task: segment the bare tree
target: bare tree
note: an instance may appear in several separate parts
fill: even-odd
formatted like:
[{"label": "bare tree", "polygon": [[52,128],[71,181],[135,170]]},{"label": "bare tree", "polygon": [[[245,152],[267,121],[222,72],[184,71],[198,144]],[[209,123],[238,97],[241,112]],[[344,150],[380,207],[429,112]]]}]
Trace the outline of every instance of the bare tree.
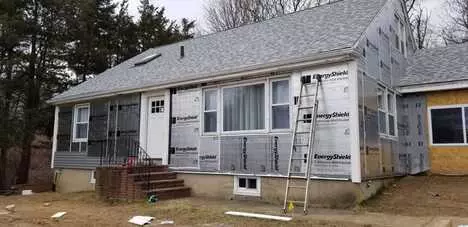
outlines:
[{"label": "bare tree", "polygon": [[215,32],[222,31],[255,22],[261,21],[285,14],[298,11],[321,3],[322,2],[332,2],[328,0],[251,0],[211,0],[205,7],[205,15],[210,31]]},{"label": "bare tree", "polygon": [[412,9],[410,20],[413,33],[417,46],[418,49],[423,49],[429,46],[430,42],[430,39],[433,33],[433,31],[429,26],[429,18],[430,18],[429,14],[426,9],[421,6],[421,4],[417,5],[419,6],[413,6],[413,11]]},{"label": "bare tree", "polygon": [[429,25],[429,20],[430,16],[426,8],[424,8],[422,4],[422,0],[404,0],[406,8],[406,12],[408,16],[410,24],[416,44],[418,49],[423,49],[428,47],[430,43],[430,37],[432,36],[433,32]]},{"label": "bare tree", "polygon": [[468,0],[451,0],[449,3],[450,10],[452,14],[450,17],[451,21],[449,25],[442,31],[442,35],[444,40],[446,44],[459,43],[464,43],[468,42]]}]

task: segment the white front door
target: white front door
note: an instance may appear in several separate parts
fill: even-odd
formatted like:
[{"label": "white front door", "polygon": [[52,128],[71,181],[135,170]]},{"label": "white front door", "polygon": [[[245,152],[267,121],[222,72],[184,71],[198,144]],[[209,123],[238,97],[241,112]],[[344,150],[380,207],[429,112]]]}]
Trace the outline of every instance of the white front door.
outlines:
[{"label": "white front door", "polygon": [[166,108],[167,104],[165,101],[164,96],[155,96],[153,97],[149,97],[148,102],[148,114],[147,137],[147,153],[153,158],[160,158],[164,161],[165,157],[168,150],[167,143],[167,124],[165,116],[168,109]]}]

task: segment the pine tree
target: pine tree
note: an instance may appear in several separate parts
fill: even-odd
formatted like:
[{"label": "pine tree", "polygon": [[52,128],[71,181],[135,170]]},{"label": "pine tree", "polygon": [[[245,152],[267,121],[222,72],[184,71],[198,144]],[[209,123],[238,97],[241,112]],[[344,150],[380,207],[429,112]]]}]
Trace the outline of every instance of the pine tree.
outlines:
[{"label": "pine tree", "polygon": [[114,48],[113,53],[115,57],[114,65],[118,64],[138,54],[138,37],[134,34],[136,34],[138,30],[137,25],[133,22],[133,18],[128,14],[128,0],[123,0],[120,5],[120,9],[118,14],[116,16],[116,28],[115,35],[113,38],[114,42]]},{"label": "pine tree", "polygon": [[75,6],[75,15],[69,16],[68,23],[71,28],[69,33],[73,39],[70,46],[68,63],[71,69],[73,69],[78,76],[85,80],[87,76],[98,74],[112,66],[113,60],[111,54],[113,50],[112,40],[115,29],[114,12],[117,5],[110,0],[79,0]]}]

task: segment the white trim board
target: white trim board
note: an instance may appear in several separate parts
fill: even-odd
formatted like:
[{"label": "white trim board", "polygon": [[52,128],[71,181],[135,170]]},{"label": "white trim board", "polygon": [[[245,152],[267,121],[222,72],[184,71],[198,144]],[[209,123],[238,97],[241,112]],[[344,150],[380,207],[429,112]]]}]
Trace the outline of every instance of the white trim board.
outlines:
[{"label": "white trim board", "polygon": [[468,80],[462,80],[458,81],[442,82],[438,83],[422,84],[403,86],[399,87],[399,92],[404,94],[409,93],[427,92],[436,91],[442,91],[460,89],[467,89],[468,87]]},{"label": "white trim board", "polygon": [[57,138],[58,134],[58,130],[59,114],[60,108],[59,106],[55,106],[54,123],[53,133],[52,142],[52,147],[51,162],[51,166],[52,170],[54,168],[55,154],[57,151],[57,142],[58,144]]}]

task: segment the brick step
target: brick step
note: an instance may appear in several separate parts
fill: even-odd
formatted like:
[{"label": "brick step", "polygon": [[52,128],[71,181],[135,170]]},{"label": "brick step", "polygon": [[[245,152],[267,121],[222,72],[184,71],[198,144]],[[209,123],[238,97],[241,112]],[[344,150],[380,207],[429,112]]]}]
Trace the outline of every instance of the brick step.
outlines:
[{"label": "brick step", "polygon": [[139,185],[143,190],[152,189],[172,188],[177,187],[183,187],[184,185],[184,180],[180,179],[169,179],[167,180],[153,180],[148,182],[146,181],[139,181],[134,184]]},{"label": "brick step", "polygon": [[175,179],[176,177],[176,173],[172,172],[151,172],[149,173],[132,173],[128,175],[133,178],[135,183],[136,182],[145,181],[149,180],[153,181],[158,180],[162,180]]},{"label": "brick step", "polygon": [[128,169],[128,173],[138,173],[155,172],[167,172],[168,170],[168,166],[166,165],[155,165],[153,166],[137,166],[129,167]]},{"label": "brick step", "polygon": [[152,195],[156,195],[160,200],[171,199],[177,198],[188,197],[190,196],[190,188],[188,187],[174,187],[170,188],[166,188],[158,189],[146,190],[142,191],[148,195],[148,196]]}]

